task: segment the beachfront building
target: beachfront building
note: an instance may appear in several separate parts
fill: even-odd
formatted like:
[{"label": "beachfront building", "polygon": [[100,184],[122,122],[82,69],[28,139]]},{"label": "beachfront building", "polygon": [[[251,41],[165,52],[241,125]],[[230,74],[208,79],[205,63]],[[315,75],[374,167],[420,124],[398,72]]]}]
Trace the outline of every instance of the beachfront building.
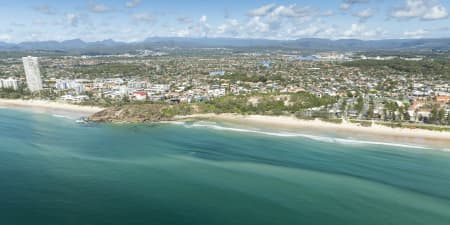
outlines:
[{"label": "beachfront building", "polygon": [[76,80],[64,79],[57,79],[55,82],[55,89],[58,90],[62,91],[67,90],[73,90],[78,94],[85,92],[85,90],[86,90],[84,85]]},{"label": "beachfront building", "polygon": [[11,78],[7,78],[9,79],[0,79],[0,89],[9,89],[18,90],[19,82],[17,79]]},{"label": "beachfront building", "polygon": [[60,99],[63,101],[75,103],[81,103],[81,102],[89,100],[89,97],[85,95],[78,95],[74,96],[70,95],[65,95],[60,97]]},{"label": "beachfront building", "polygon": [[40,71],[39,66],[38,58],[29,56],[27,57],[22,57],[26,78],[27,84],[30,91],[33,92],[41,91],[43,88]]}]

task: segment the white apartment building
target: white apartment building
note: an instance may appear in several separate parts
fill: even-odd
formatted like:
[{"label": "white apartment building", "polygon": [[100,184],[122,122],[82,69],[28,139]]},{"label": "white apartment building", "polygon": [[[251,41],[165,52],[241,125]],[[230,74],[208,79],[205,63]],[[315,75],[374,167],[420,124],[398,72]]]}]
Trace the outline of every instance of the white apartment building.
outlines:
[{"label": "white apartment building", "polygon": [[55,88],[58,90],[74,90],[75,92],[79,94],[84,92],[85,90],[85,86],[77,81],[76,80],[64,79],[57,79],[55,84]]},{"label": "white apartment building", "polygon": [[170,90],[170,85],[164,84],[151,84],[149,88],[149,91],[153,93],[162,93],[166,92]]},{"label": "white apartment building", "polygon": [[19,82],[17,79],[11,78],[7,78],[9,79],[0,79],[0,89],[9,89],[18,90]]},{"label": "white apartment building", "polygon": [[32,92],[36,92],[42,90],[43,90],[42,82],[41,77],[39,66],[38,58],[29,56],[27,57],[22,57],[26,78],[27,84],[30,91]]}]

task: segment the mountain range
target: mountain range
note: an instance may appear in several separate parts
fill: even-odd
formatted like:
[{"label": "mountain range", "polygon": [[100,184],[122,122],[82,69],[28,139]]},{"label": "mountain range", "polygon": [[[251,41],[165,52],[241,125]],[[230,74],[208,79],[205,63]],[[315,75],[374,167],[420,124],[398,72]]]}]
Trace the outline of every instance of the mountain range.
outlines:
[{"label": "mountain range", "polygon": [[450,50],[450,38],[430,39],[406,39],[372,40],[344,39],[336,40],[313,38],[309,38],[293,40],[244,39],[226,38],[192,38],[170,37],[166,38],[158,37],[152,37],[140,42],[127,43],[115,41],[110,39],[102,41],[92,42],[88,42],[78,39],[62,41],[63,42],[53,41],[23,42],[18,44],[10,43],[0,42],[0,51],[25,51],[34,50],[57,51],[91,51],[113,49],[129,50],[166,47],[193,48],[280,48],[304,50],[343,51],[368,51],[373,50],[384,51],[435,50],[446,51]]}]

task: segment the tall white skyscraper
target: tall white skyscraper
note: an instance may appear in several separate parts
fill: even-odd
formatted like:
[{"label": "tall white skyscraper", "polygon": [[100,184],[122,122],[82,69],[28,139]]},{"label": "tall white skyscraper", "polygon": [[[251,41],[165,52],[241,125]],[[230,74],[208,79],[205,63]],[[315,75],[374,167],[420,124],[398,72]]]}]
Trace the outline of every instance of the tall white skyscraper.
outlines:
[{"label": "tall white skyscraper", "polygon": [[33,92],[39,91],[43,89],[42,83],[39,66],[38,58],[29,56],[27,57],[22,57],[23,61],[26,78],[27,84],[30,91]]}]

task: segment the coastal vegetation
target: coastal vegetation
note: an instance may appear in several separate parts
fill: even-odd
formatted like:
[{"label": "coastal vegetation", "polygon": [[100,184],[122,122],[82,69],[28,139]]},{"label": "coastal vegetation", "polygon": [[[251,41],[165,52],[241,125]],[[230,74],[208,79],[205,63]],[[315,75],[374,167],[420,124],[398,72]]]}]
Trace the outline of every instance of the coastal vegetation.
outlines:
[{"label": "coastal vegetation", "polygon": [[247,115],[248,114],[275,115],[295,114],[303,112],[310,108],[319,107],[323,107],[325,108],[337,102],[338,98],[336,97],[326,96],[318,97],[310,93],[302,92],[297,93],[285,94],[262,94],[243,96],[228,96],[217,98],[207,102],[199,104],[201,111],[207,113],[235,113]]},{"label": "coastal vegetation", "polygon": [[91,116],[88,120],[95,122],[147,122],[168,121],[173,120],[174,116],[179,115],[186,115],[190,114],[192,109],[191,106],[183,104],[178,105],[158,104],[128,104],[130,105],[117,106],[108,108]]},{"label": "coastal vegetation", "polygon": [[419,124],[398,123],[392,123],[380,122],[376,122],[376,124],[393,128],[401,128],[416,129],[420,129],[433,131],[444,132],[450,132],[450,127],[446,126],[433,125]]},{"label": "coastal vegetation", "polygon": [[0,89],[0,98],[9,99],[18,99],[22,98],[22,95],[18,92],[12,89]]},{"label": "coastal vegetation", "polygon": [[371,127],[373,123],[372,121],[362,120],[356,120],[352,119],[348,121],[355,124],[359,124],[360,126],[367,127]]},{"label": "coastal vegetation", "polygon": [[29,92],[24,84],[20,84],[17,90],[15,90],[11,88],[0,88],[0,98],[9,99],[22,99],[28,97],[32,97],[31,93]]},{"label": "coastal vegetation", "polygon": [[[302,93],[279,95],[267,95],[233,96],[227,96],[214,99],[210,101],[191,104],[145,103],[136,102],[127,104],[120,104],[112,106],[101,112],[93,115],[91,118],[92,121],[101,122],[117,122],[121,121],[136,122],[171,120],[176,116],[198,113],[202,114],[211,113],[219,114],[226,113],[231,113],[245,115],[291,115],[296,114],[300,115],[306,110],[312,107],[326,107],[337,102],[337,97],[326,96],[320,98],[309,93],[302,92]],[[339,120],[333,120],[334,123]],[[327,117],[322,118],[327,119]]]}]

